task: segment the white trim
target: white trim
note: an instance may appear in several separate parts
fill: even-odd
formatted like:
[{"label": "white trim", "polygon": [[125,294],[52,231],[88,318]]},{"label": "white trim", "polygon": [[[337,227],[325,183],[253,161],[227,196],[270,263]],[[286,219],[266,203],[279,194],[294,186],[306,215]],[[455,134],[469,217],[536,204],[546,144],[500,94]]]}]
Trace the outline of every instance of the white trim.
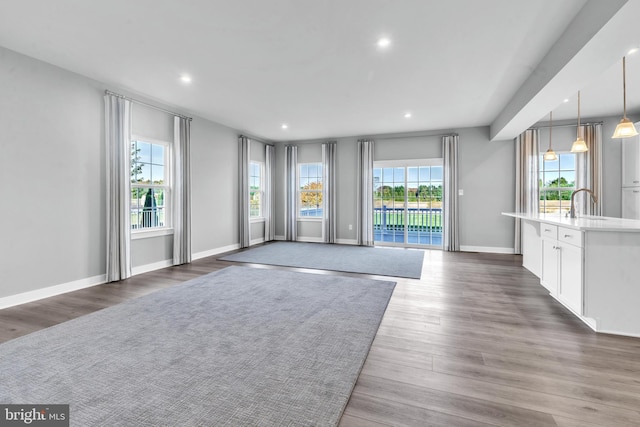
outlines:
[{"label": "white trim", "polygon": [[136,240],[140,239],[157,237],[161,236],[170,235],[174,235],[174,230],[170,227],[165,228],[158,228],[146,230],[142,229],[143,230],[131,230],[131,240]]},{"label": "white trim", "polygon": [[106,282],[106,277],[105,273],[100,275],[94,276],[74,281],[26,292],[0,298],[0,309],[11,307],[66,293],[102,284]]},{"label": "white trim", "polygon": [[283,235],[276,235],[275,237],[274,235],[274,240],[279,241],[285,241],[285,236]]},{"label": "white trim", "polygon": [[308,217],[302,216],[304,217],[298,217],[297,220],[299,222],[321,222],[323,221],[323,217]]},{"label": "white trim", "polygon": [[212,249],[192,254],[192,260],[195,260],[204,258],[235,250],[240,249],[240,244],[233,244],[226,246]]},{"label": "white trim", "polygon": [[166,260],[153,263],[135,267],[132,268],[132,274],[133,276],[160,269],[172,266],[173,264],[173,259],[168,259],[170,260]]},{"label": "white trim", "polygon": [[322,237],[301,237],[299,235],[297,241],[301,242],[320,243],[324,243],[324,241]]},{"label": "white trim", "polygon": [[510,254],[514,254],[514,248],[496,247],[472,246],[460,246],[460,251],[465,252],[474,252],[489,253]]},{"label": "white trim", "polygon": [[353,245],[357,245],[357,239],[336,239],[336,243],[338,244]]},{"label": "white trim", "polygon": [[262,238],[252,239],[250,242],[250,246],[257,245],[255,244],[260,244],[265,242],[264,237],[260,237]]},{"label": "white trim", "polygon": [[250,219],[250,223],[264,223],[266,219],[264,218],[266,217],[253,217],[251,218]]}]

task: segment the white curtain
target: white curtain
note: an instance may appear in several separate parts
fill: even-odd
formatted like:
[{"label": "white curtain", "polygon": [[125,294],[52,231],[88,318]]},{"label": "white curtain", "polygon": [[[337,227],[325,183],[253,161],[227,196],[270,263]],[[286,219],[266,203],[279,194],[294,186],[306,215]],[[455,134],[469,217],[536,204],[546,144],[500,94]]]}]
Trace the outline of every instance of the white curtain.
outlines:
[{"label": "white curtain", "polygon": [[443,217],[443,249],[446,251],[460,251],[459,238],[459,214],[458,191],[458,135],[447,135],[442,138],[443,148],[442,147],[443,157],[443,209],[442,213]]},{"label": "white curtain", "polygon": [[265,168],[264,191],[264,206],[263,204],[265,221],[265,241],[270,241],[275,239],[275,223],[274,219],[275,215],[274,209],[276,205],[273,203],[274,193],[274,175],[275,169],[274,165],[275,159],[275,147],[266,143],[265,148]]},{"label": "white curtain", "polygon": [[[539,169],[538,165],[539,161],[539,129],[530,129],[519,135],[515,140],[516,146],[516,176],[515,213],[537,214],[539,211]],[[515,219],[515,232],[514,251],[517,255],[522,253],[521,230],[521,219]]]},{"label": "white curtain", "polygon": [[297,241],[297,146],[291,145],[285,145],[285,189],[286,193],[285,198],[285,240],[292,241]]},{"label": "white curtain", "polygon": [[173,265],[178,265],[192,262],[191,241],[191,181],[190,158],[190,119],[184,117],[174,116],[174,140],[173,151],[174,155],[173,168],[173,176],[174,180],[173,191]]},{"label": "white curtain", "polygon": [[106,257],[106,281],[110,282],[125,279],[131,276],[131,257],[130,240],[131,234],[130,211],[130,179],[131,171],[130,167],[131,147],[131,102],[123,98],[109,94],[104,96],[105,110],[105,133],[107,153],[106,158],[107,184],[107,204],[106,221],[107,225],[106,242],[107,246]]},{"label": "white curtain", "polygon": [[591,124],[581,126],[582,134],[589,151],[576,154],[576,188],[587,188],[593,191],[597,199],[597,203],[593,204],[589,194],[585,192],[578,193],[575,198],[576,210],[583,214],[601,216],[603,212],[602,197],[602,124]]},{"label": "white curtain", "polygon": [[239,233],[240,247],[243,248],[249,247],[251,238],[250,233],[250,203],[249,196],[250,142],[249,138],[240,135],[239,140],[239,159],[238,168],[239,174],[238,181],[239,189],[238,193],[239,197]]},{"label": "white curtain", "polygon": [[357,244],[363,246],[374,246],[373,221],[373,172],[374,150],[374,141],[370,140],[358,140],[357,191]]},{"label": "white curtain", "polygon": [[323,179],[322,198],[323,214],[322,231],[324,243],[335,243],[336,233],[336,160],[337,146],[336,142],[327,142],[322,144],[322,171]]}]

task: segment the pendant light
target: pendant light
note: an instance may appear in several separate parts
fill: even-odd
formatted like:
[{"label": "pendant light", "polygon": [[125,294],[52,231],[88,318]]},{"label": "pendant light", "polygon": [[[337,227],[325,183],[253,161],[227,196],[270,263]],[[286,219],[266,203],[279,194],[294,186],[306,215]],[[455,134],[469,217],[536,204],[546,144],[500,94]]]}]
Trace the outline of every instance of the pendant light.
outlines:
[{"label": "pendant light", "polygon": [[612,138],[626,138],[638,135],[638,133],[634,125],[631,121],[627,119],[626,114],[626,60],[623,56],[623,109],[624,107],[623,117],[617,126],[613,135]]},{"label": "pendant light", "polygon": [[588,151],[588,147],[583,139],[580,135],[580,91],[578,91],[578,112],[577,135],[577,139],[573,143],[571,148],[571,152],[575,153],[579,153]]},{"label": "pendant light", "polygon": [[549,147],[548,149],[543,156],[544,161],[554,161],[558,159],[558,158],[555,152],[552,148],[552,124],[553,126],[552,117],[552,112],[550,112],[549,115]]}]

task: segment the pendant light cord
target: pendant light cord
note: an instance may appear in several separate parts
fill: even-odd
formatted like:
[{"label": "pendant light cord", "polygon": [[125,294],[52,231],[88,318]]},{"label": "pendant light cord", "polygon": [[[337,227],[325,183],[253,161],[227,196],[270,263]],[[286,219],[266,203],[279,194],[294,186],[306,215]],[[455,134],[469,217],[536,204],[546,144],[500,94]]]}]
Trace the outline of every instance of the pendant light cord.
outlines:
[{"label": "pendant light cord", "polygon": [[580,137],[580,91],[578,91],[578,115],[577,134],[577,138],[575,139],[579,139]]},{"label": "pendant light cord", "polygon": [[626,59],[623,55],[623,119],[626,119]]},{"label": "pendant light cord", "polygon": [[550,112],[549,115],[549,120],[550,124],[549,129],[549,149],[552,149],[552,131],[553,125],[552,112]]}]

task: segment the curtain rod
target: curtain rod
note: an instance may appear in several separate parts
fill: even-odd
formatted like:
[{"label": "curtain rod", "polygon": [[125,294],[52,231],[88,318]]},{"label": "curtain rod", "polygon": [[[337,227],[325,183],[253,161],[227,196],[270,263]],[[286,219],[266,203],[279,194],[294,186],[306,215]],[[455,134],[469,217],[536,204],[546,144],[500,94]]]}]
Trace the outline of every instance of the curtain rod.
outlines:
[{"label": "curtain rod", "polygon": [[386,137],[383,135],[379,135],[372,137],[358,138],[358,140],[366,139],[370,139],[375,141],[378,140],[400,139],[417,138],[439,137],[450,136],[459,136],[459,134],[455,132],[449,133],[436,134],[424,135],[406,135],[392,136]]},{"label": "curtain rod", "polygon": [[240,134],[239,137],[242,137],[247,138],[250,140],[252,140],[263,144],[275,147],[275,144],[269,143],[260,139],[251,137],[246,135]]},{"label": "curtain rod", "polygon": [[[581,123],[581,126],[593,125],[598,124],[603,125],[604,122],[600,121],[598,122],[593,122]],[[576,127],[576,125],[574,124],[565,124],[563,125],[553,125],[553,128],[568,127]],[[526,130],[545,129],[550,127],[549,125],[545,125],[543,126],[538,126],[529,128]]]},{"label": "curtain rod", "polygon": [[114,96],[131,101],[131,102],[146,106],[150,108],[154,109],[176,116],[192,121],[193,119],[190,117],[170,111],[160,107],[141,101],[107,90],[105,90],[105,94]]}]

